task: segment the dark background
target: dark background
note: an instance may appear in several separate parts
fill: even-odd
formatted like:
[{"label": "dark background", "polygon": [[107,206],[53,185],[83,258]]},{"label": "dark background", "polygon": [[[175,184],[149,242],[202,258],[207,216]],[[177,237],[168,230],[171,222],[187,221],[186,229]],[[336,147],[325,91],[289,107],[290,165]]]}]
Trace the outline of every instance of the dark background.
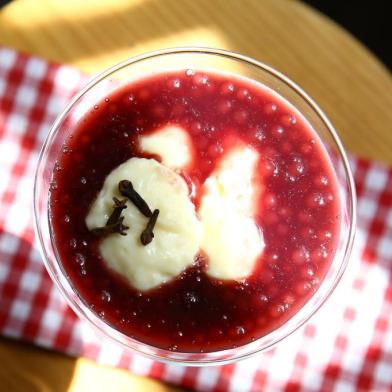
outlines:
[{"label": "dark background", "polygon": [[392,13],[386,9],[392,9],[392,1],[388,0],[340,0],[303,0],[303,2],[317,9],[329,17],[349,31],[369,49],[391,70],[392,66]]},{"label": "dark background", "polygon": [[[392,14],[386,10],[392,8],[392,0],[301,0],[305,3],[317,9],[328,16],[349,31],[366,46],[390,69],[392,69],[392,42]],[[10,2],[9,0],[0,0],[0,7]]]}]

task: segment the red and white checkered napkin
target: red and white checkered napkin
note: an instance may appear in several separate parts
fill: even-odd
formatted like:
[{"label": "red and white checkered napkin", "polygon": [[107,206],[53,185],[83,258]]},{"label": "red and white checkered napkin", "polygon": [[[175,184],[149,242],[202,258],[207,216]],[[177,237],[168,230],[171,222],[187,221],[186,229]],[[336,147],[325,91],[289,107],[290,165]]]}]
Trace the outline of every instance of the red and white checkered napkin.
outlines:
[{"label": "red and white checkered napkin", "polygon": [[52,283],[43,266],[34,237],[32,203],[33,174],[39,150],[51,124],[66,102],[85,80],[84,76],[73,68],[49,64],[44,60],[20,54],[12,50],[0,47],[0,331],[3,335],[28,341],[71,354],[86,356],[101,363],[126,368],[138,374],[157,378],[201,391],[300,390],[306,391],[333,390],[346,391],[369,390],[386,391],[392,388],[392,169],[365,160],[351,159],[359,196],[358,229],[354,251],[348,268],[341,283],[325,306],[305,327],[269,352],[235,364],[204,368],[186,368],[174,365],[164,365],[128,352],[99,336],[70,310]]}]

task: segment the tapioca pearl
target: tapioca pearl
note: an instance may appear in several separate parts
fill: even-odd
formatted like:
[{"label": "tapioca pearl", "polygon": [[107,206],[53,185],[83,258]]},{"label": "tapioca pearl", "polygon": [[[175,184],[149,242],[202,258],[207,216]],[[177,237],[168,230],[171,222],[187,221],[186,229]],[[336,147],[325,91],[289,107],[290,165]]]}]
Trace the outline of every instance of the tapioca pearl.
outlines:
[{"label": "tapioca pearl", "polygon": [[160,104],[156,104],[152,107],[151,112],[154,117],[161,118],[165,116],[166,111],[164,106]]},{"label": "tapioca pearl", "polygon": [[61,204],[62,204],[66,206],[70,204],[72,200],[70,195],[68,193],[64,193],[63,195],[62,193],[60,200]]},{"label": "tapioca pearl", "polygon": [[291,217],[293,213],[291,209],[287,207],[280,207],[277,211],[279,216],[286,219]]},{"label": "tapioca pearl", "polygon": [[205,157],[206,155],[206,151],[208,148],[211,142],[209,138],[205,135],[200,135],[198,138],[197,143],[198,147],[201,152],[201,157]]},{"label": "tapioca pearl", "polygon": [[277,125],[272,127],[271,132],[272,136],[276,138],[280,138],[284,136],[285,132],[285,131],[284,127],[280,125]]},{"label": "tapioca pearl", "polygon": [[331,231],[327,230],[322,230],[318,232],[318,238],[322,239],[323,240],[330,241],[332,239],[332,235]]},{"label": "tapioca pearl", "polygon": [[270,284],[274,279],[274,275],[272,271],[270,269],[264,268],[262,274],[261,272],[260,278],[261,282],[265,284]]},{"label": "tapioca pearl", "polygon": [[202,333],[196,333],[193,338],[193,342],[194,340],[195,344],[199,344],[202,343],[206,341],[206,335]]},{"label": "tapioca pearl", "polygon": [[236,111],[233,116],[235,122],[241,125],[244,124],[247,120],[249,115],[248,111],[242,109],[237,111]]},{"label": "tapioca pearl", "polygon": [[275,212],[269,211],[265,213],[263,221],[268,225],[274,225],[278,223],[279,221],[279,217]]},{"label": "tapioca pearl", "polygon": [[266,288],[266,293],[271,300],[272,300],[278,296],[279,294],[279,289],[275,282],[274,283],[274,278],[273,280]]},{"label": "tapioca pearl", "polygon": [[285,294],[282,298],[282,303],[286,305],[290,306],[295,303],[295,296],[292,294]]},{"label": "tapioca pearl", "polygon": [[235,91],[235,87],[233,83],[228,82],[223,84],[222,84],[220,88],[220,93],[223,95],[231,95]]},{"label": "tapioca pearl", "polygon": [[302,143],[300,147],[300,152],[305,155],[310,155],[313,151],[313,147],[312,145],[307,143]]},{"label": "tapioca pearl", "polygon": [[292,253],[292,262],[297,265],[302,265],[310,260],[310,251],[304,246],[302,246],[297,249],[295,249]]},{"label": "tapioca pearl", "polygon": [[280,121],[284,126],[288,127],[295,124],[296,122],[296,117],[294,115],[290,114],[285,114],[280,117]]},{"label": "tapioca pearl", "polygon": [[297,215],[298,220],[302,223],[310,224],[313,220],[313,214],[308,210],[302,210],[304,211],[300,211]]},{"label": "tapioca pearl", "polygon": [[312,251],[311,255],[311,259],[315,262],[317,261],[318,262],[328,259],[329,253],[325,245],[322,244],[316,249]]},{"label": "tapioca pearl", "polygon": [[308,239],[308,238],[317,239],[318,237],[314,228],[313,228],[309,226],[305,226],[305,227],[301,229],[300,233],[302,237]]},{"label": "tapioca pearl", "polygon": [[58,185],[56,181],[54,179],[52,182],[51,180],[49,187],[52,192],[58,189]]},{"label": "tapioca pearl", "polygon": [[279,154],[275,148],[271,146],[266,146],[266,147],[262,149],[261,154],[262,156],[267,158],[268,159],[275,159]]},{"label": "tapioca pearl", "polygon": [[144,131],[143,130],[144,125],[145,127],[145,120],[143,118],[139,118],[136,120],[136,124],[137,126],[135,130],[133,131],[138,132]]},{"label": "tapioca pearl", "polygon": [[136,102],[136,98],[134,94],[127,94],[123,96],[121,100],[123,104],[127,106],[128,107],[134,105]]},{"label": "tapioca pearl", "polygon": [[305,166],[302,158],[297,156],[294,156],[290,158],[291,161],[288,166],[287,171],[288,172],[290,176],[296,176],[304,174],[305,170]]},{"label": "tapioca pearl", "polygon": [[278,235],[282,236],[286,236],[287,235],[289,231],[289,227],[287,225],[283,224],[278,224],[276,228],[276,230],[278,234]]},{"label": "tapioca pearl", "polygon": [[73,238],[69,240],[69,245],[70,249],[76,249],[78,245],[77,240],[74,238]]},{"label": "tapioca pearl", "polygon": [[285,154],[288,154],[292,152],[293,151],[293,147],[291,143],[287,141],[281,142],[279,147],[281,152]]},{"label": "tapioca pearl", "polygon": [[142,88],[137,94],[138,99],[142,101],[146,101],[151,97],[151,93],[150,89],[146,88]]},{"label": "tapioca pearl", "polygon": [[217,107],[218,113],[222,114],[226,114],[232,109],[232,105],[231,101],[227,100],[221,100],[220,102],[219,100]]},{"label": "tapioca pearl", "polygon": [[273,192],[269,192],[265,194],[264,199],[264,203],[267,208],[271,209],[275,209],[277,205],[277,198],[276,194],[272,193]]},{"label": "tapioca pearl", "polygon": [[208,154],[210,158],[211,159],[213,160],[217,158],[223,154],[224,150],[224,149],[220,142],[218,141],[210,146],[208,149]]},{"label": "tapioca pearl", "polygon": [[196,136],[202,133],[203,129],[203,127],[201,123],[199,122],[193,122],[191,126],[191,130],[192,134]]},{"label": "tapioca pearl", "polygon": [[195,86],[199,86],[198,87],[207,85],[207,84],[209,81],[209,79],[207,75],[200,73],[198,73],[193,76],[192,81]]},{"label": "tapioca pearl", "polygon": [[65,145],[62,149],[62,153],[65,155],[68,155],[72,153],[73,151],[70,147],[66,145],[66,147]]},{"label": "tapioca pearl", "polygon": [[224,334],[224,333],[223,329],[219,328],[212,328],[209,332],[208,334],[210,339],[214,339],[221,338]]},{"label": "tapioca pearl", "polygon": [[265,307],[270,301],[269,297],[265,294],[259,294],[261,295],[257,295],[253,298],[252,303],[256,308]]},{"label": "tapioca pearl", "polygon": [[177,78],[173,78],[175,79],[169,79],[166,84],[168,88],[173,89],[179,89],[181,86],[181,80]]},{"label": "tapioca pearl", "polygon": [[118,105],[113,103],[110,103],[108,108],[108,112],[111,114],[113,114],[118,113],[119,107],[118,109]]},{"label": "tapioca pearl", "polygon": [[257,126],[252,132],[254,136],[254,140],[258,142],[262,142],[262,141],[266,140],[266,138],[265,131],[263,126]]},{"label": "tapioca pearl", "polygon": [[185,107],[183,105],[179,104],[174,104],[176,105],[172,106],[171,111],[170,113],[171,117],[178,117],[185,113]]},{"label": "tapioca pearl", "polygon": [[300,273],[301,277],[306,279],[307,278],[313,278],[315,275],[315,269],[313,265],[309,263],[301,267]]},{"label": "tapioca pearl", "polygon": [[276,318],[281,317],[286,310],[285,306],[281,304],[274,304],[276,305],[272,305],[269,309],[269,315],[274,318]]},{"label": "tapioca pearl", "polygon": [[268,115],[271,115],[276,113],[278,109],[278,106],[274,103],[269,103],[264,106],[264,113]]},{"label": "tapioca pearl", "polygon": [[269,268],[274,269],[278,266],[279,259],[279,255],[277,253],[271,252],[273,253],[267,253],[265,260]]},{"label": "tapioca pearl", "polygon": [[320,168],[320,164],[319,160],[315,159],[312,159],[311,161],[310,159],[309,166],[312,170],[316,170]]},{"label": "tapioca pearl", "polygon": [[314,179],[313,184],[319,187],[324,187],[328,186],[329,182],[328,177],[324,175],[319,175]]},{"label": "tapioca pearl", "polygon": [[319,286],[320,282],[319,278],[314,276],[310,281],[311,287],[312,285],[314,289],[315,289]]},{"label": "tapioca pearl", "polygon": [[268,322],[268,318],[266,316],[262,315],[256,318],[256,324],[260,327],[264,327]]},{"label": "tapioca pearl", "polygon": [[90,135],[86,133],[84,133],[78,140],[78,142],[82,145],[89,145],[91,143],[92,139],[91,135]]},{"label": "tapioca pearl", "polygon": [[204,91],[210,94],[211,94],[215,93],[216,89],[216,85],[210,81],[209,81],[205,84],[205,87]]},{"label": "tapioca pearl", "polygon": [[266,158],[262,164],[262,168],[263,172],[267,175],[271,175],[275,177],[277,177],[278,176],[280,172],[279,169],[279,165],[277,161],[273,159],[269,158]]},{"label": "tapioca pearl", "polygon": [[100,297],[102,302],[107,303],[111,302],[112,298],[111,294],[110,292],[106,290],[102,290],[101,292],[101,296]]},{"label": "tapioca pearl", "polygon": [[249,100],[249,97],[251,100],[251,96],[249,90],[245,89],[246,88],[242,88],[237,91],[236,97],[241,100]]},{"label": "tapioca pearl", "polygon": [[296,284],[294,289],[296,293],[297,294],[301,296],[306,295],[312,288],[312,287],[311,283],[306,280],[307,281],[301,281]]},{"label": "tapioca pearl", "polygon": [[329,193],[325,193],[315,192],[311,194],[306,198],[306,205],[311,208],[315,209],[316,208],[320,208],[325,206],[332,201],[333,201],[333,196]]},{"label": "tapioca pearl", "polygon": [[85,266],[86,262],[86,258],[84,254],[78,252],[78,253],[75,254],[75,261],[78,265],[82,267],[83,266]]},{"label": "tapioca pearl", "polygon": [[68,224],[71,222],[71,217],[67,214],[66,213],[63,217],[63,223]]}]

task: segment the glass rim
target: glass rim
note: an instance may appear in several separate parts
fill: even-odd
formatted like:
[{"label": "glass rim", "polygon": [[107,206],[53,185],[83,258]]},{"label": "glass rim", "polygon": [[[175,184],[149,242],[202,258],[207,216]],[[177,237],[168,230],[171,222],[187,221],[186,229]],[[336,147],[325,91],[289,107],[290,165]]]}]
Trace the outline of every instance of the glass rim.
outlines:
[{"label": "glass rim", "polygon": [[[187,46],[167,48],[143,53],[124,60],[106,69],[90,79],[85,86],[76,93],[55,120],[48,132],[39,154],[34,178],[33,197],[34,227],[36,236],[39,240],[39,247],[43,262],[51,278],[68,304],[78,315],[82,319],[87,319],[91,326],[112,341],[128,350],[134,351],[151,359],[167,363],[174,363],[191,366],[221,365],[248,358],[274,346],[281,341],[291,335],[305,324],[322,306],[332,294],[340,280],[346,268],[353,245],[355,235],[357,215],[357,204],[354,180],[346,153],[335,129],[327,117],[317,104],[305,91],[289,78],[269,65],[244,55],[226,50],[207,47]],[[123,336],[151,349],[173,354],[194,355],[201,355],[201,353],[175,352],[165,349],[161,349],[130,337],[101,320],[90,310],[78,295],[76,300],[71,297],[49,262],[50,257],[47,252],[42,232],[39,226],[38,185],[39,179],[39,169],[42,164],[46,150],[50,145],[57,130],[78,101],[90,90],[100,82],[116,72],[131,65],[161,56],[176,54],[207,54],[238,61],[253,66],[262,71],[266,72],[286,85],[304,100],[322,121],[336,145],[339,157],[343,163],[345,178],[348,188],[350,209],[349,232],[343,251],[343,256],[336,273],[333,282],[319,303],[296,325],[285,334],[262,347],[258,347],[245,353],[227,358],[198,359],[192,360],[170,358],[144,351],[131,347],[114,335]],[[268,334],[238,348],[249,346],[274,333],[284,327],[285,323]],[[214,354],[224,354],[237,349],[227,349],[203,353],[203,355]],[[97,325],[97,321],[106,325],[114,333],[103,332],[101,328]],[[56,261],[59,267],[61,263],[56,251],[55,254]],[[64,277],[76,295],[77,293],[66,277]],[[51,234],[51,242],[54,247],[53,238]],[[60,268],[62,275],[64,271]]]}]

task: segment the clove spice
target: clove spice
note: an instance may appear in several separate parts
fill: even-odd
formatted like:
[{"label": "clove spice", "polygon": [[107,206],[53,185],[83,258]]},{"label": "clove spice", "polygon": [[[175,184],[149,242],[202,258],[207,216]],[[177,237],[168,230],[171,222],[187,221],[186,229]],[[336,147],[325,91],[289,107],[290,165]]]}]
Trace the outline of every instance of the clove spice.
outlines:
[{"label": "clove spice", "polygon": [[126,203],[126,199],[120,200],[113,196],[114,206],[113,211],[109,217],[107,221],[105,226],[96,228],[92,230],[93,233],[100,236],[106,235],[114,233],[118,233],[122,235],[126,235],[128,233],[124,232],[130,228],[123,224],[124,217],[121,216],[122,211],[127,208]]},{"label": "clove spice", "polygon": [[158,217],[159,211],[158,209],[155,209],[150,218],[147,224],[146,228],[142,233],[140,237],[141,243],[145,246],[147,245],[153,240],[154,236],[153,230],[156,223]]},{"label": "clove spice", "polygon": [[132,202],[139,210],[142,214],[149,218],[153,215],[152,214],[151,210],[145,200],[137,193],[133,187],[132,182],[127,180],[123,180],[119,182],[119,192],[124,196],[130,199]]}]

